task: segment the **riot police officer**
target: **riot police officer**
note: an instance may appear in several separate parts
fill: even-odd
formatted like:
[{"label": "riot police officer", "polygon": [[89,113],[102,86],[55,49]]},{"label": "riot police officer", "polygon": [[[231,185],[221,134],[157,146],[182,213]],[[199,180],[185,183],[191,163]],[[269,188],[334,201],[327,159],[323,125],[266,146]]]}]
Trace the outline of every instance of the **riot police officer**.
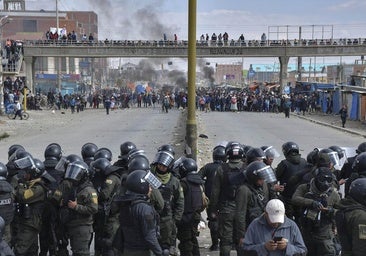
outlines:
[{"label": "riot police officer", "polygon": [[240,186],[237,190],[236,198],[235,199],[236,203],[235,222],[237,227],[235,236],[240,239],[240,244],[242,244],[245,232],[250,223],[264,212],[267,202],[271,199],[277,198],[270,188],[271,183],[276,182],[276,177],[272,168],[264,163],[263,161],[253,161],[242,171],[245,178],[245,183]]},{"label": "riot police officer", "polygon": [[236,201],[235,201],[237,189],[244,181],[244,177],[242,171],[245,165],[243,161],[244,153],[243,147],[240,143],[233,141],[227,143],[225,150],[225,153],[229,162],[222,163],[220,168],[217,171],[214,179],[213,188],[211,194],[211,199],[207,210],[212,214],[211,218],[215,218],[218,214],[219,228],[220,250],[220,255],[225,256],[229,256],[233,243],[237,246],[237,251],[239,251],[238,244],[239,246],[239,237],[236,237],[237,232],[236,231],[237,224],[235,219]]},{"label": "riot police officer", "polygon": [[96,160],[100,158],[104,158],[110,160],[108,161],[112,161],[112,155],[113,157],[111,150],[107,148],[103,147],[102,148],[98,148],[94,155],[94,160]]},{"label": "riot police officer", "polygon": [[112,256],[114,255],[112,244],[115,235],[119,225],[118,215],[118,211],[113,211],[112,206],[113,199],[119,194],[120,186],[121,182],[120,175],[118,172],[118,167],[114,166],[113,167],[107,159],[101,158],[90,163],[90,168],[94,174],[92,179],[94,187],[97,191],[98,195],[98,212],[95,216],[94,220],[95,242],[95,255]]},{"label": "riot police officer", "polygon": [[[353,172],[354,161],[358,155],[364,152],[366,152],[366,142],[361,142],[363,143],[360,143],[355,151],[356,151],[356,155],[351,157],[347,157],[347,162],[343,165],[340,173],[340,177],[345,180],[349,178]],[[346,184],[346,193],[348,193],[349,187],[350,183],[351,184],[350,180],[346,180],[348,181],[348,184]]]},{"label": "riot police officer", "polygon": [[154,208],[149,201],[149,197],[151,193],[151,186],[146,178],[147,172],[143,170],[135,170],[128,175],[125,184],[127,190],[125,194],[117,199],[120,205],[120,223],[119,236],[116,236],[115,245],[122,245],[120,249],[123,251],[123,255],[146,256],[150,256],[152,251],[155,255],[162,255],[162,250],[158,242],[159,230],[158,222],[159,218]]},{"label": "riot police officer", "polygon": [[286,212],[286,216],[293,220],[297,221],[300,214],[292,205],[291,200],[293,194],[296,188],[301,182],[303,176],[306,172],[306,167],[307,163],[305,159],[300,156],[299,146],[294,142],[290,141],[282,144],[282,151],[285,157],[277,166],[276,171],[277,180],[279,181],[280,185],[284,186],[284,190],[281,193],[281,198],[285,205]]},{"label": "riot police officer", "polygon": [[[199,171],[199,175],[204,179],[205,183],[204,182],[206,196],[211,200],[211,193],[215,176],[217,171],[220,167],[222,163],[226,162],[225,146],[221,145],[217,145],[213,150],[212,154],[213,162],[209,163],[202,167]],[[218,223],[217,216],[215,216],[207,209],[208,222],[208,226],[210,230],[210,233],[212,244],[209,249],[212,251],[218,250],[219,246],[218,231]]]},{"label": "riot police officer", "polygon": [[200,213],[207,207],[206,202],[204,203],[205,198],[203,196],[203,186],[204,182],[200,175],[197,172],[197,164],[195,160],[190,158],[185,158],[179,166],[180,181],[183,189],[184,197],[184,210],[182,218],[177,225],[177,237],[180,242],[178,246],[180,251],[181,255],[192,256],[200,256],[198,241],[197,240],[199,233],[197,229],[201,218]]},{"label": "riot police officer", "polygon": [[[57,207],[48,200],[45,201],[45,206],[42,217],[42,227],[39,235],[40,251],[39,256],[44,256],[48,254],[52,255],[56,255],[57,245],[57,241],[56,232],[58,221],[57,217],[58,213],[57,211]],[[51,191],[55,191],[63,178],[65,172],[56,170],[56,166],[60,160],[62,156],[62,151],[61,146],[57,143],[51,143],[45,148],[44,155],[45,159],[43,163],[48,174],[54,178],[56,182],[50,184]]]},{"label": "riot police officer", "polygon": [[19,170],[18,175],[18,185],[16,189],[15,196],[17,206],[17,210],[15,218],[16,227],[17,231],[14,240],[15,244],[14,245],[16,255],[37,255],[38,251],[38,235],[41,229],[42,219],[42,215],[48,190],[46,181],[41,178],[44,171],[44,167],[43,162],[38,159],[32,159],[34,165]]},{"label": "riot police officer", "polygon": [[121,180],[125,180],[128,174],[128,156],[131,150],[135,149],[137,148],[135,144],[133,142],[127,141],[120,145],[120,154],[117,161],[113,163],[113,166],[115,166],[119,168],[118,172],[119,172],[121,176]]},{"label": "riot police officer", "polygon": [[181,221],[182,216],[184,209],[184,197],[182,188],[179,181],[176,177],[171,174],[170,170],[174,162],[174,158],[173,154],[169,151],[158,151],[155,156],[154,162],[151,166],[151,170],[154,175],[160,180],[162,184],[159,188],[159,190],[164,200],[164,206],[163,210],[159,212],[160,218],[160,235],[159,242],[163,250],[171,251],[170,252],[171,255],[176,255],[175,243],[175,225]]},{"label": "riot police officer", "polygon": [[326,255],[333,256],[335,255],[334,232],[334,207],[340,200],[339,194],[334,189],[334,184],[335,176],[329,168],[325,167],[318,167],[314,172],[314,177],[309,184],[303,184],[298,186],[292,197],[292,203],[301,209],[302,214],[299,219],[300,227],[309,255],[320,256]]},{"label": "riot police officer", "polygon": [[115,166],[122,167],[127,170],[128,160],[128,156],[131,150],[135,149],[137,148],[135,144],[133,142],[127,141],[120,145],[120,156],[119,154],[118,159],[113,165]]},{"label": "riot police officer", "polygon": [[[75,161],[68,164],[65,174],[65,178],[61,183],[58,190],[54,194],[54,199],[61,205],[60,212],[60,220],[62,225],[63,225],[66,238],[70,240],[70,244],[73,255],[90,255],[89,243],[91,239],[93,230],[92,226],[93,222],[93,216],[98,212],[98,198],[97,193],[89,179],[90,178],[87,164],[82,161]],[[65,253],[65,248],[60,248],[64,251],[61,253]]]},{"label": "riot police officer", "polygon": [[366,178],[358,178],[351,183],[348,195],[348,197],[342,199],[337,206],[336,221],[337,229],[341,244],[342,248],[342,255],[349,256],[353,255],[356,256],[360,256],[365,254],[366,248],[365,230],[366,226]]},{"label": "riot police officer", "polygon": [[5,223],[4,219],[0,216],[0,255],[9,256],[14,256],[14,253],[7,242],[7,241],[3,239],[3,235],[5,227]]},{"label": "riot police officer", "polygon": [[98,149],[98,146],[96,144],[89,142],[83,145],[81,149],[81,155],[83,159],[83,160],[88,166],[94,160],[94,156]]},{"label": "riot police officer", "polygon": [[2,237],[9,245],[11,241],[10,223],[12,222],[14,215],[14,189],[6,179],[7,177],[7,168],[4,164],[0,162],[0,215],[3,219],[4,224],[2,230]]},{"label": "riot police officer", "polygon": [[349,191],[350,185],[353,181],[359,178],[366,178],[366,152],[363,152],[356,156],[356,157],[354,161],[353,162],[353,168],[352,166],[353,171],[349,178],[348,179],[345,184],[345,193],[347,197]]}]

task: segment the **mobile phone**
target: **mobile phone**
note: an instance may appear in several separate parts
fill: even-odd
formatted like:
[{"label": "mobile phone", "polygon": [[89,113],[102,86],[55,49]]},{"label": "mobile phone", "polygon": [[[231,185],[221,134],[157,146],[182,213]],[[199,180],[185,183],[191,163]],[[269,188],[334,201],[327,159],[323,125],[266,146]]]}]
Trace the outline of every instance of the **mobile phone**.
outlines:
[{"label": "mobile phone", "polygon": [[277,242],[282,240],[282,237],[277,237],[277,236],[272,239],[274,240],[272,241]]}]

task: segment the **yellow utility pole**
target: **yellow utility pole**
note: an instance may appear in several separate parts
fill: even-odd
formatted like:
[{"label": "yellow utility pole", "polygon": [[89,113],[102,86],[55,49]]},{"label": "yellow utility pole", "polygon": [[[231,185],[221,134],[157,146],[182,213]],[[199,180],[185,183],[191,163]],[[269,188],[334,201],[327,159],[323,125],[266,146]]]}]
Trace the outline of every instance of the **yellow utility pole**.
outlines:
[{"label": "yellow utility pole", "polygon": [[189,15],[188,28],[188,90],[188,111],[186,127],[186,143],[187,141],[186,153],[196,161],[197,155],[197,127],[195,111],[196,111],[195,101],[196,95],[196,32],[196,12],[197,4],[196,0],[189,0],[188,17]]}]

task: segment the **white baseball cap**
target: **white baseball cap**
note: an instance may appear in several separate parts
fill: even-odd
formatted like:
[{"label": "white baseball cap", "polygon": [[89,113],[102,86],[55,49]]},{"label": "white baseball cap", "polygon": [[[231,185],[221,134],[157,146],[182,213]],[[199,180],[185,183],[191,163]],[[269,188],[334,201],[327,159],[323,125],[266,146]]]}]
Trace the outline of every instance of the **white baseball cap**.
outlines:
[{"label": "white baseball cap", "polygon": [[282,201],[278,199],[271,199],[267,204],[265,210],[267,212],[269,220],[272,222],[270,223],[284,223],[285,209],[284,205]]}]

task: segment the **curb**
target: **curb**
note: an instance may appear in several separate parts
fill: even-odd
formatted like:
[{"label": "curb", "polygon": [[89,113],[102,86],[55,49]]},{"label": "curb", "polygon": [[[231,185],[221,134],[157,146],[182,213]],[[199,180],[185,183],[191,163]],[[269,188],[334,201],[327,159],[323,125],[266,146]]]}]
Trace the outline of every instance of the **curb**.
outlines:
[{"label": "curb", "polygon": [[358,131],[352,130],[350,129],[337,126],[324,122],[317,120],[312,119],[305,116],[297,115],[293,115],[296,116],[299,118],[307,120],[311,122],[325,126],[331,127],[331,128],[335,129],[352,134],[362,136],[362,137],[366,138],[366,134],[362,133]]}]

